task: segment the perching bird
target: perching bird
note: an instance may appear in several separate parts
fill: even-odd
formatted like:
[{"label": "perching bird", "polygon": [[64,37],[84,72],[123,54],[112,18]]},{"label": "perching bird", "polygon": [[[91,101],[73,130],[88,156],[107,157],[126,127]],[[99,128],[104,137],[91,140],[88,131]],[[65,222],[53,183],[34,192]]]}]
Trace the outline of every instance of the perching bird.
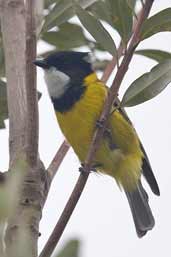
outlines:
[{"label": "perching bird", "polygon": [[[97,77],[88,58],[88,53],[67,51],[53,53],[43,60],[37,60],[33,63],[44,69],[46,83],[56,114],[59,125],[64,135],[74,150],[81,163],[83,163],[87,155],[92,138],[97,126],[98,121],[103,108],[108,89]],[[156,195],[160,194],[157,183],[150,166],[149,161],[134,129],[128,120],[120,110],[116,108],[111,112],[108,122],[107,128],[101,141],[100,146],[95,156],[93,165],[97,171],[108,175],[114,178],[118,184],[125,192],[131,209],[133,218],[138,236],[141,237],[145,235],[147,231],[153,229],[155,222],[148,201],[148,196],[141,183],[141,175],[144,175],[152,190]]]}]

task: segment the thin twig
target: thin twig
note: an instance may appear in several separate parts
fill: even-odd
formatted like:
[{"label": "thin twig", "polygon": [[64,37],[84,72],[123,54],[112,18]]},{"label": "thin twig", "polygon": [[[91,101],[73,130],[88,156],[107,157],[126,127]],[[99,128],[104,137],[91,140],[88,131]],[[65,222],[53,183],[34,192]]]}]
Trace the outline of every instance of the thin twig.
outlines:
[{"label": "thin twig", "polygon": [[57,152],[55,156],[52,161],[47,170],[48,175],[50,176],[50,180],[52,181],[55,175],[56,174],[59,167],[64,158],[70,147],[69,143],[65,140],[64,140]]},{"label": "thin twig", "polygon": [[[110,62],[107,66],[102,76],[101,81],[105,83],[107,82],[107,81],[114,69],[117,64],[117,60],[115,56],[114,56]],[[121,56],[122,56],[124,48],[122,42],[123,41],[121,41],[117,51],[117,54],[119,60]]]},{"label": "thin twig", "polygon": [[61,215],[59,220],[52,233],[40,255],[40,257],[50,257],[60,238],[71,215],[78,201],[83,190],[89,175],[89,170],[90,172],[92,162],[96,152],[99,146],[99,144],[104,132],[107,119],[108,118],[113,101],[116,99],[118,92],[120,86],[123,78],[127,70],[135,49],[140,41],[139,37],[140,35],[140,31],[143,21],[147,18],[151,8],[154,0],[147,0],[142,11],[136,26],[135,31],[128,48],[126,53],[117,72],[111,88],[109,92],[108,96],[105,102],[103,111],[101,115],[100,120],[105,125],[101,128],[98,128],[95,133],[84,165],[84,173],[81,173],[76,184],[74,189]]}]

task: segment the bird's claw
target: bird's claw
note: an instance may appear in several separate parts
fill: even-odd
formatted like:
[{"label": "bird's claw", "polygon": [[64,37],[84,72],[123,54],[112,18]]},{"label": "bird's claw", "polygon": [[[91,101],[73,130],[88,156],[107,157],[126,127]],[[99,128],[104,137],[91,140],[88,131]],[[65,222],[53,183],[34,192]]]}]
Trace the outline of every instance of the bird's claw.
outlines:
[{"label": "bird's claw", "polygon": [[86,173],[97,172],[97,168],[99,168],[103,166],[99,163],[94,164],[91,168],[90,171],[86,171],[84,167],[85,166],[84,163],[81,163],[81,167],[79,167],[79,172],[84,173]]},{"label": "bird's claw", "polygon": [[97,120],[96,123],[96,127],[101,129],[102,127],[103,129],[105,120],[101,119],[103,120]]},{"label": "bird's claw", "polygon": [[85,170],[85,166],[84,163],[81,163],[81,166],[79,168],[79,172],[82,173],[90,173],[90,171]]},{"label": "bird's claw", "polygon": [[[112,138],[112,134],[110,129],[106,127],[104,131],[104,138],[105,136],[108,140],[109,148],[112,150],[116,149],[117,147],[113,142]],[[96,127],[99,128],[103,128],[104,124],[104,120],[97,120],[96,123]]]}]

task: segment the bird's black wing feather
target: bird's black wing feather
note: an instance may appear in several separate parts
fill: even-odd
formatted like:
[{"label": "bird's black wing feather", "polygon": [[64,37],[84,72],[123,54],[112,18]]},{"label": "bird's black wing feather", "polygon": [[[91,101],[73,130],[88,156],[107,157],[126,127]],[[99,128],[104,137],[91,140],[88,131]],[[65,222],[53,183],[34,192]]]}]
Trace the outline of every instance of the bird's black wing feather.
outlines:
[{"label": "bird's black wing feather", "polygon": [[154,194],[159,195],[160,195],[160,192],[159,187],[152,170],[149,160],[142,144],[141,143],[141,148],[144,154],[142,169],[143,176],[144,176],[150,186],[150,187]]},{"label": "bird's black wing feather", "polygon": [[[144,155],[142,169],[142,173],[149,185],[153,193],[157,195],[160,195],[160,192],[159,187],[156,180],[154,175],[148,158],[144,148],[140,140],[140,144],[142,151]],[[124,109],[119,107],[119,110],[128,122],[132,125],[132,124]],[[116,108],[117,104],[119,106],[120,101],[117,99],[114,105]]]}]

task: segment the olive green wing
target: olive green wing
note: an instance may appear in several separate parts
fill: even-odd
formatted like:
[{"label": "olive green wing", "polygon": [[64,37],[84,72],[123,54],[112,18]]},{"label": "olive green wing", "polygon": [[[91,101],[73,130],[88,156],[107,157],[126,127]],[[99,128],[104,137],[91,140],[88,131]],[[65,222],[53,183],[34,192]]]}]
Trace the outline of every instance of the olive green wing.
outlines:
[{"label": "olive green wing", "polygon": [[[160,195],[160,192],[158,184],[154,175],[148,158],[144,148],[140,140],[140,144],[142,151],[144,155],[142,169],[142,173],[149,185],[153,193],[157,195]],[[112,113],[116,107],[117,108],[127,121],[132,125],[132,124],[126,113],[124,109],[119,107],[119,99],[117,99],[111,111]]]}]

